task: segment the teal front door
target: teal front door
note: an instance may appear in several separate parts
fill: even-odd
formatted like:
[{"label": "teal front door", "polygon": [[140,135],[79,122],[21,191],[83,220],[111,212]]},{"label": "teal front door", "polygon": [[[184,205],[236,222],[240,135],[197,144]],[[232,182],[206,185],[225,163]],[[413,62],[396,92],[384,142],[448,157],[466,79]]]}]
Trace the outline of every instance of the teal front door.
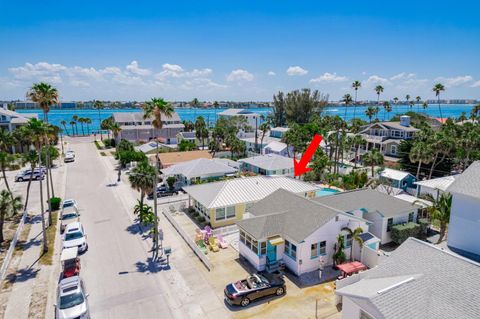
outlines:
[{"label": "teal front door", "polygon": [[272,246],[268,240],[267,243],[267,257],[268,261],[273,262],[277,260],[276,256],[277,256],[276,250],[276,246]]}]

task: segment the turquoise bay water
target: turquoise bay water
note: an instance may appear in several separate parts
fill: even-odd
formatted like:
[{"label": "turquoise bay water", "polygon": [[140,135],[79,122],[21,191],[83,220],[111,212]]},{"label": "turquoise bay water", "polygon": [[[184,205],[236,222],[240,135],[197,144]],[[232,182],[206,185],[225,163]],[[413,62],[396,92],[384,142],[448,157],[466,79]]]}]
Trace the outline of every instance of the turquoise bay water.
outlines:
[{"label": "turquoise bay water", "polygon": [[[91,119],[92,123],[89,127],[90,131],[99,129],[99,125],[102,120],[109,117],[115,112],[140,112],[140,109],[104,109],[99,111],[92,109],[54,109],[49,112],[49,122],[62,128],[61,121],[64,120],[67,122],[67,131],[71,132],[71,127],[69,123],[74,115]],[[175,110],[179,115],[182,120],[187,120],[194,121],[199,116],[203,116],[212,126],[216,121],[219,113],[225,109],[206,109],[184,108],[176,108]],[[468,117],[473,106],[470,104],[448,104],[446,105],[441,105],[443,117],[459,117],[462,112],[465,112]],[[379,120],[387,120],[397,114],[401,114],[410,110],[417,111],[416,105],[412,108],[406,105],[392,105],[393,111],[389,114],[384,114],[382,106],[378,115]],[[345,118],[345,108],[341,106],[332,106],[326,108],[323,113],[325,115],[338,115]],[[440,116],[437,104],[430,104],[428,108],[424,111],[420,106],[420,111],[436,117]],[[365,113],[367,106],[357,106],[355,112],[357,118],[368,119]],[[251,111],[266,115],[271,112],[271,108],[252,108]],[[41,111],[37,109],[27,110],[16,110],[20,113],[35,113],[39,114],[39,118],[42,118]],[[346,120],[353,118],[354,106],[347,107]],[[81,125],[77,123],[79,131],[81,133]],[[84,126],[85,132],[87,132],[87,126]]]}]

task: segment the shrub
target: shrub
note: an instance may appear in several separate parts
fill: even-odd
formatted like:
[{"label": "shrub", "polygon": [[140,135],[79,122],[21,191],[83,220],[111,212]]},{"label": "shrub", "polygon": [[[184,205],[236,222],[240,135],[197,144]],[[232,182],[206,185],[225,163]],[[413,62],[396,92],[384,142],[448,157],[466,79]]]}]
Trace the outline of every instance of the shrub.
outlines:
[{"label": "shrub", "polygon": [[98,150],[102,149],[102,148],[99,143],[99,142],[95,140],[94,142],[96,146],[96,147]]},{"label": "shrub", "polygon": [[102,151],[101,153],[100,151],[101,156],[106,156],[106,153]]},{"label": "shrub", "polygon": [[172,176],[168,177],[166,181],[170,190],[172,190],[174,187],[175,181],[176,183],[176,178]]},{"label": "shrub", "polygon": [[196,219],[198,223],[202,223],[205,222],[205,217],[200,215],[196,217]]},{"label": "shrub", "polygon": [[418,237],[420,233],[421,228],[419,224],[411,222],[407,223],[401,224],[399,224],[392,227],[391,235],[392,241],[398,244],[402,244],[404,241],[410,237]]},{"label": "shrub", "polygon": [[60,207],[61,199],[57,197],[53,197],[50,199],[50,203],[52,211],[58,210]]}]

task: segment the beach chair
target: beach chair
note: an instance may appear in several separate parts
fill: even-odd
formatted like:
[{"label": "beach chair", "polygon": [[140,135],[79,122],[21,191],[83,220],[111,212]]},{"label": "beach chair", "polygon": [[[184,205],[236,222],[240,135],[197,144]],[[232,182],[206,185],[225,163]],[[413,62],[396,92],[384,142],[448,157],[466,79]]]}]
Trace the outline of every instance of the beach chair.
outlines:
[{"label": "beach chair", "polygon": [[203,240],[199,240],[197,243],[197,245],[200,249],[205,255],[208,254],[208,250]]},{"label": "beach chair", "polygon": [[209,237],[209,243],[210,249],[214,252],[218,252],[219,250],[219,248],[215,237],[211,236],[213,237]]},{"label": "beach chair", "polygon": [[218,245],[220,248],[224,249],[228,248],[228,244],[225,240],[222,235],[218,235],[217,237]]}]

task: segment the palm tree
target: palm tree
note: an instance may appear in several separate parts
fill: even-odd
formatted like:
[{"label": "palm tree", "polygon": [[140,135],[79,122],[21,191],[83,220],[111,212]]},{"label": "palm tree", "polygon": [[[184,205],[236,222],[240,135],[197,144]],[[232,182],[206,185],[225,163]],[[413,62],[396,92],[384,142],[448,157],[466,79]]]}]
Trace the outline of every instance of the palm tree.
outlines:
[{"label": "palm tree", "polygon": [[384,90],[383,86],[379,85],[377,85],[374,90],[375,90],[375,91],[377,95],[377,106],[379,103],[380,94],[384,92]]},{"label": "palm tree", "polygon": [[351,237],[352,241],[352,243],[350,246],[350,260],[353,261],[353,241],[356,241],[359,245],[360,251],[360,255],[361,257],[361,253],[363,244],[363,240],[360,235],[363,234],[363,229],[360,227],[358,227],[354,230],[352,230],[348,227],[344,227],[340,230],[345,231],[347,231]]},{"label": "palm tree", "polygon": [[75,134],[75,130],[74,126],[75,124],[75,120],[74,122],[73,120],[68,123],[71,125],[72,129],[72,136],[76,135]]},{"label": "palm tree", "polygon": [[66,127],[67,122],[64,120],[63,119],[60,123],[64,128],[65,133],[68,135],[69,135],[68,132],[67,128]]},{"label": "palm tree", "polygon": [[480,103],[476,105],[472,108],[470,115],[470,117],[472,120],[473,122],[480,114]]},{"label": "palm tree", "polygon": [[194,98],[190,103],[192,107],[198,107],[200,104],[199,100],[196,98]]},{"label": "palm tree", "polygon": [[[347,121],[346,116],[347,118],[347,112],[348,104],[349,106],[352,102],[352,98],[350,94],[345,94],[342,99],[342,103],[343,101],[345,104],[345,109],[344,120]],[[356,105],[354,105],[354,118],[355,116],[355,109]]]},{"label": "palm tree", "polygon": [[370,124],[372,122],[372,118],[374,117],[377,112],[376,108],[373,106],[368,106],[366,110],[365,109],[365,114],[369,119]]},{"label": "palm tree", "polygon": [[357,101],[357,97],[358,89],[361,88],[361,82],[357,80],[355,80],[352,84],[352,88],[354,88],[355,92],[354,110],[354,114],[353,118],[355,118],[356,110]]},{"label": "palm tree", "polygon": [[112,123],[109,128],[112,133],[114,139],[117,140],[118,136],[122,129],[119,123]]},{"label": "palm tree", "polygon": [[408,93],[405,97],[406,101],[407,106],[411,97]]},{"label": "palm tree", "polygon": [[416,97],[417,107],[417,113],[419,113],[420,109],[420,107],[421,97],[419,96]]},{"label": "palm tree", "polygon": [[39,160],[38,154],[36,150],[32,149],[27,152],[22,154],[22,163],[25,164],[29,164],[31,172],[29,180],[27,186],[26,196],[24,206],[26,210],[28,206],[29,195],[30,191],[31,183],[33,179],[33,172]]},{"label": "palm tree", "polygon": [[371,167],[371,171],[372,179],[374,176],[374,166],[380,166],[384,164],[384,158],[382,154],[376,149],[372,149],[363,156],[363,160],[364,164]]},{"label": "palm tree", "polygon": [[11,168],[15,164],[16,160],[16,158],[14,155],[10,154],[3,150],[1,150],[0,153],[0,167],[4,181],[7,190],[13,197],[13,194],[10,188],[7,177],[6,176],[6,170]]},{"label": "palm tree", "polygon": [[443,119],[441,107],[440,100],[440,93],[446,90],[445,89],[444,84],[438,83],[436,84],[435,84],[432,90],[435,94],[437,98],[438,104],[439,109],[440,117],[441,118]]},{"label": "palm tree", "polygon": [[22,209],[21,198],[18,196],[14,196],[6,190],[2,190],[0,193],[0,244],[3,243],[4,239],[3,229],[5,218],[13,215],[17,212]]},{"label": "palm tree", "polygon": [[81,117],[79,119],[78,117],[78,121],[81,125],[82,135],[83,136],[85,135],[84,130],[84,128],[85,118]]},{"label": "palm tree", "polygon": [[362,144],[363,146],[366,142],[366,141],[362,135],[358,134],[356,135],[354,135],[351,142],[355,147],[355,159],[354,166],[356,169],[359,156],[359,151]]},{"label": "palm tree", "polygon": [[[98,117],[99,125],[101,125],[101,116],[100,111],[103,106],[103,102],[98,100],[95,100],[94,102],[94,106],[98,111]],[[102,141],[103,139],[103,137],[102,130],[100,130],[100,137]]]},{"label": "palm tree", "polygon": [[433,159],[433,151],[430,144],[419,140],[414,143],[410,151],[409,156],[410,161],[414,163],[418,162],[418,166],[416,175],[417,181],[419,178],[419,176],[422,163],[426,164],[430,163]]},{"label": "palm tree", "polygon": [[138,215],[138,219],[141,223],[145,225],[149,224],[153,224],[155,220],[155,216],[151,206],[145,204],[141,204],[139,200],[137,200],[137,204],[134,207],[134,215]]},{"label": "palm tree", "polygon": [[[163,127],[162,116],[171,117],[174,111],[172,105],[164,100],[163,98],[152,98],[151,100],[146,102],[143,106],[144,114],[145,119],[149,118],[153,118],[152,124],[155,130],[159,130]],[[154,194],[154,216],[155,218],[153,247],[154,255],[153,254],[155,260],[158,255],[159,248],[158,241],[158,218],[156,188]],[[157,182],[158,176],[158,172],[161,168],[161,164],[159,156],[158,142],[158,138],[155,136],[156,144],[156,156],[157,166],[155,172],[155,188]]]},{"label": "palm tree", "polygon": [[148,161],[141,161],[137,166],[132,169],[129,176],[129,180],[132,187],[133,188],[140,192],[140,198],[139,202],[141,207],[143,207],[145,195],[153,192],[154,186],[155,172],[155,168],[148,163]]},{"label": "palm tree", "polygon": [[466,112],[462,112],[458,119],[459,122],[462,122],[467,120]]},{"label": "palm tree", "polygon": [[205,143],[204,144],[205,138],[208,138],[209,133],[203,116],[199,116],[196,120],[194,125],[195,129],[195,134],[196,138],[202,141],[202,149],[204,149]]},{"label": "palm tree", "polygon": [[84,121],[87,126],[87,135],[90,135],[91,134],[90,127],[91,126],[89,126],[92,122],[91,118],[85,118]]},{"label": "palm tree", "polygon": [[397,104],[399,100],[399,98],[398,97],[394,97],[393,100],[395,104]]},{"label": "palm tree", "polygon": [[410,110],[411,111],[415,103],[413,102],[415,101],[411,101],[408,103]]},{"label": "palm tree", "polygon": [[74,115],[73,114],[72,119],[74,122],[76,130],[76,134],[74,135],[78,135],[78,128],[77,123],[79,119],[78,115]]},{"label": "palm tree", "polygon": [[[439,197],[435,199],[431,194],[426,194],[422,195],[423,198],[431,202],[432,206],[426,207],[426,209],[431,219],[440,222],[440,234],[437,243],[438,244],[442,242],[445,236],[448,224],[450,220],[451,207],[452,203],[452,195],[449,193],[442,193]],[[412,203],[415,204],[422,203],[418,200]]]},{"label": "palm tree", "polygon": [[422,105],[422,107],[425,111],[428,107],[428,104],[425,100]]},{"label": "palm tree", "polygon": [[213,103],[213,107],[216,108],[220,107],[219,106],[219,105],[218,101],[214,101]]},{"label": "palm tree", "polygon": [[383,104],[384,113],[384,117],[383,119],[385,122],[385,112],[389,114],[392,110],[392,109],[391,105],[389,101],[385,101]]},{"label": "palm tree", "polygon": [[260,125],[259,129],[261,130],[262,134],[260,140],[260,148],[263,144],[263,141],[266,135],[270,129],[270,122],[271,121],[267,120]]}]

